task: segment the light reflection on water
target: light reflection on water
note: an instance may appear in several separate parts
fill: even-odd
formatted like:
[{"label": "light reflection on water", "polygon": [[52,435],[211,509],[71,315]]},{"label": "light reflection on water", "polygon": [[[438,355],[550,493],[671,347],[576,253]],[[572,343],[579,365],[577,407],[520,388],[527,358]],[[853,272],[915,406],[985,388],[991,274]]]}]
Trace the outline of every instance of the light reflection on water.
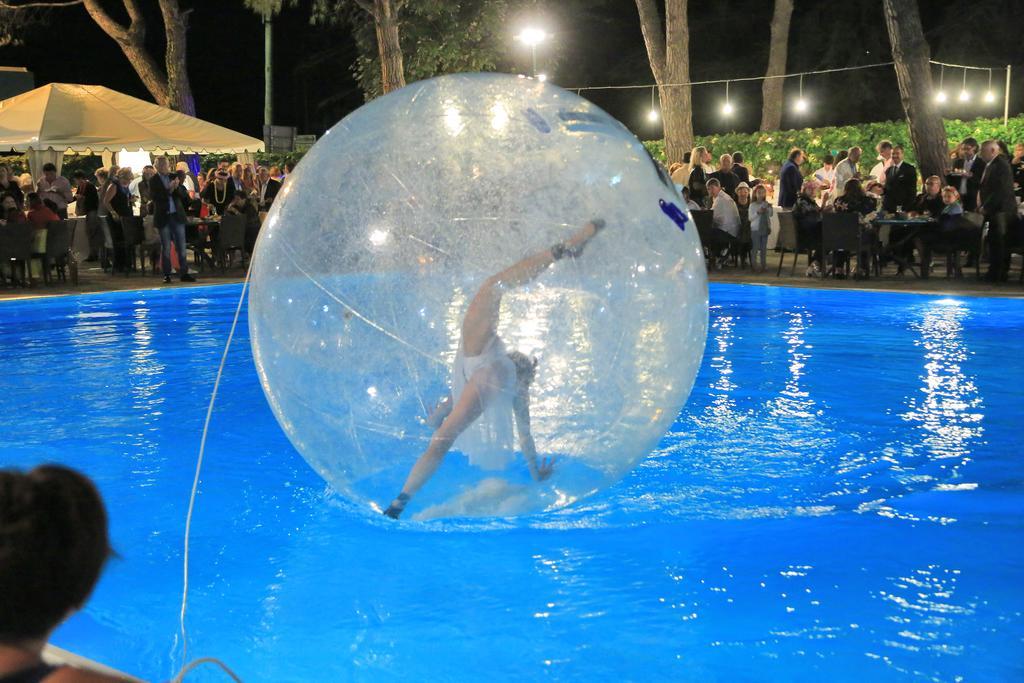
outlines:
[{"label": "light reflection on water", "polygon": [[[1024,381],[1024,314],[1010,305],[980,300],[939,303],[927,298],[716,287],[706,359],[691,400],[657,450],[618,487],[557,514],[487,522],[448,521],[409,532],[359,516],[325,485],[289,447],[263,402],[242,335],[229,363],[212,429],[196,520],[190,629],[193,650],[213,653],[241,669],[246,680],[379,679],[401,675],[424,680],[476,677],[630,680],[1015,680],[1024,654],[1024,600],[1018,586],[1023,564],[1017,406]],[[238,288],[204,290],[202,307],[178,292],[91,298],[1,309],[0,358],[10,391],[0,392],[0,453],[5,462],[68,461],[96,478],[108,500],[118,553],[89,608],[58,633],[57,643],[151,679],[168,678],[175,662],[182,514],[205,404]],[[525,317],[507,333],[527,351],[543,333]],[[587,381],[563,366],[558,381]]]}]

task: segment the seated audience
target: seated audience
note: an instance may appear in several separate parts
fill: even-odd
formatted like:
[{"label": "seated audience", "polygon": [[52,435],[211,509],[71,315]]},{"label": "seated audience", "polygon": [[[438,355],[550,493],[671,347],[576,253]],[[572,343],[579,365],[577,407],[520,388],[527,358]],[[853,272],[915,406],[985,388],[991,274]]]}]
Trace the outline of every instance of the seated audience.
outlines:
[{"label": "seated audience", "polygon": [[816,188],[814,181],[808,181],[803,184],[799,195],[793,209],[793,216],[796,227],[798,243],[803,249],[803,245],[811,245],[811,255],[807,276],[813,276],[819,274],[821,263],[820,248],[822,233],[821,209],[815,199]]},{"label": "seated audience", "polygon": [[33,192],[27,195],[27,200],[29,209],[27,213],[27,221],[32,224],[35,229],[45,229],[48,222],[61,220],[55,211],[45,204],[39,194]]},{"label": "seated audience", "polygon": [[62,218],[67,218],[67,204],[73,200],[73,195],[69,179],[58,175],[56,165],[52,163],[44,163],[43,168],[43,175],[38,181],[36,191],[44,201],[48,200],[56,206],[55,212]]},{"label": "seated audience", "polygon": [[17,203],[13,197],[9,195],[4,195],[2,201],[2,218],[5,224],[17,224],[26,223],[27,219],[24,212],[18,207]]},{"label": "seated audience", "polygon": [[24,200],[24,194],[19,186],[16,176],[13,175],[9,167],[5,164],[0,164],[0,201],[4,197],[11,196],[15,201],[16,205],[20,208]]},{"label": "seated audience", "polygon": [[740,217],[734,200],[722,190],[721,184],[716,178],[712,178],[707,181],[707,188],[712,200],[713,222],[714,228],[726,234],[731,240],[735,240],[739,237],[740,225]]},{"label": "seated audience", "polygon": [[0,469],[0,597],[0,680],[25,682],[101,683],[120,679],[67,666],[52,666],[43,662],[42,652],[53,631],[64,621],[84,606],[112,552],[109,541],[107,519],[102,499],[93,484],[85,476],[64,467],[51,465],[38,467],[26,473]]},{"label": "seated audience", "polygon": [[210,206],[215,214],[222,215],[226,210],[229,203],[231,202],[237,191],[244,191],[240,188],[237,190],[232,189],[229,172],[224,169],[214,169],[212,181],[209,180],[203,192],[202,198],[203,202]]},{"label": "seated audience", "polygon": [[687,206],[691,211],[700,210],[703,208],[695,202],[689,198],[689,188],[684,185],[681,190],[682,196]]},{"label": "seated audience", "polygon": [[[912,212],[917,215],[928,216],[934,218],[938,218],[945,208],[943,189],[941,183],[941,179],[937,176],[930,176],[925,182],[924,187],[924,191],[918,195],[914,202]],[[959,195],[958,193],[957,204],[959,207]]]},{"label": "seated audience", "polygon": [[858,256],[858,276],[865,277],[868,273],[868,265],[877,240],[877,232],[869,223],[877,214],[878,206],[877,200],[864,192],[860,180],[856,178],[850,178],[844,187],[843,195],[835,200],[834,205],[836,212],[854,213],[858,215],[863,228],[861,234],[860,248]]}]

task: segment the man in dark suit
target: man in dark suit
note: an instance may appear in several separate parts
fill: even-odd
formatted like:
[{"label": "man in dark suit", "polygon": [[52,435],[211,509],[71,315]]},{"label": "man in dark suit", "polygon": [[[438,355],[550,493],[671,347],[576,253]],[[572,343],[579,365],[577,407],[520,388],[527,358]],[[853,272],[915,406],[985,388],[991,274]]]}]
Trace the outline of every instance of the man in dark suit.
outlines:
[{"label": "man in dark suit", "polygon": [[1017,217],[1017,207],[1013,189],[1012,171],[1008,159],[1001,155],[998,143],[993,140],[986,140],[981,147],[980,156],[986,165],[979,184],[978,209],[983,213],[989,224],[988,240],[990,265],[985,279],[995,282],[1006,281],[1008,272],[1009,256],[1005,249],[1007,234]]},{"label": "man in dark suit", "polygon": [[800,167],[804,160],[804,155],[801,149],[794,148],[780,170],[780,186],[778,204],[781,208],[792,209],[801,191],[803,180]]},{"label": "man in dark suit", "polygon": [[978,155],[979,147],[977,140],[971,136],[963,140],[959,148],[959,155],[953,164],[953,171],[945,177],[947,184],[957,189],[961,196],[962,204],[965,211],[977,211],[977,196],[981,178],[985,167],[985,161]]},{"label": "man in dark suit", "polygon": [[271,177],[268,168],[260,166],[258,173],[259,189],[258,204],[260,211],[267,211],[271,206],[276,195],[280,191],[281,185],[281,181]]},{"label": "man in dark suit", "polygon": [[736,194],[736,189],[740,181],[732,169],[733,165],[732,155],[724,154],[720,156],[720,164],[719,169],[709,175],[709,177],[718,179],[721,187],[731,198],[735,199]]},{"label": "man in dark suit", "polygon": [[171,176],[169,172],[169,163],[167,157],[158,157],[155,163],[156,173],[150,178],[149,185],[150,198],[153,203],[154,215],[154,223],[160,232],[162,247],[162,270],[165,283],[171,283],[171,266],[170,253],[172,240],[177,251],[179,266],[178,271],[181,282],[195,282],[195,278],[188,273],[185,228],[186,213],[185,208],[189,200],[187,191],[182,184],[183,173]]},{"label": "man in dark suit", "polygon": [[750,176],[749,169],[743,165],[744,159],[742,152],[737,151],[732,154],[733,165],[732,170],[739,180],[741,182],[747,183],[749,186],[750,180]]},{"label": "man in dark suit", "polygon": [[892,148],[891,164],[885,173],[883,208],[887,213],[895,213],[899,210],[910,210],[915,204],[917,193],[917,171],[915,167],[904,161],[904,149],[901,145],[897,145]]}]

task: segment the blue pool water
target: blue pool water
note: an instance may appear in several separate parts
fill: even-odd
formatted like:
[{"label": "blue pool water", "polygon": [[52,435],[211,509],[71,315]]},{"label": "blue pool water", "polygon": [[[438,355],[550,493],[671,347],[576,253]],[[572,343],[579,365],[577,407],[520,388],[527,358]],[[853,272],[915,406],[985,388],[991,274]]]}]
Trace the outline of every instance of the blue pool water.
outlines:
[{"label": "blue pool water", "polygon": [[[287,442],[265,402],[252,362],[244,317],[230,355],[211,429],[194,524],[189,627],[190,656],[219,656],[249,681],[497,679],[735,681],[784,680],[1021,680],[1024,676],[1024,468],[1020,422],[1024,396],[1024,303],[1010,300],[712,285],[710,330],[704,362],[690,401],[658,449],[618,486],[561,513],[515,520],[395,525],[361,516],[330,491]],[[182,662],[178,631],[183,525],[204,412],[240,287],[218,286],[0,303],[0,464],[22,466],[58,460],[94,477],[109,504],[113,539],[121,558],[112,562],[88,607],[56,632],[54,643],[148,679],[169,678]],[[212,669],[198,671],[193,680],[224,680]]]}]

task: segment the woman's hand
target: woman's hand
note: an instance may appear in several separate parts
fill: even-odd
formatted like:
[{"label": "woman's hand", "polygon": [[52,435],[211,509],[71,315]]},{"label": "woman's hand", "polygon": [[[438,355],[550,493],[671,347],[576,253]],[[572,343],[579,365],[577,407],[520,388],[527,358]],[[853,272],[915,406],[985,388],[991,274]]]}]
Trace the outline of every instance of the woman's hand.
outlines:
[{"label": "woman's hand", "polygon": [[538,462],[535,462],[531,468],[531,475],[535,481],[540,482],[551,476],[555,461],[555,457],[548,457]]}]

